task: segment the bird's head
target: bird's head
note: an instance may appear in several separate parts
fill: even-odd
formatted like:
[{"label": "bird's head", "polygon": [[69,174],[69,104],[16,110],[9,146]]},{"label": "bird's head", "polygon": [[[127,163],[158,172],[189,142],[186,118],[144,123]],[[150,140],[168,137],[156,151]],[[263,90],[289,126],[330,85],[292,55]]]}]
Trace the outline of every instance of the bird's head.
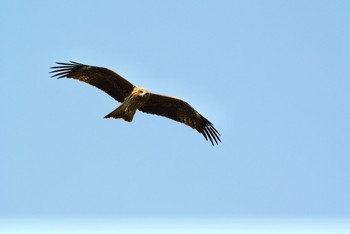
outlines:
[{"label": "bird's head", "polygon": [[134,92],[139,96],[143,96],[148,97],[150,94],[148,90],[147,89],[136,87],[138,88],[135,88]]}]

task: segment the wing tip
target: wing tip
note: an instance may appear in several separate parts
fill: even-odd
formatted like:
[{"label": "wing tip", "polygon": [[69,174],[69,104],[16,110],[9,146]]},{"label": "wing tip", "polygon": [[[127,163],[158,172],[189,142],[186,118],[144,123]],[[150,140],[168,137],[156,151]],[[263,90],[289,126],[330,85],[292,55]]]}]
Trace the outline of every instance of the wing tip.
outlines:
[{"label": "wing tip", "polygon": [[219,132],[210,121],[203,117],[204,122],[204,126],[202,128],[200,132],[208,142],[208,139],[214,147],[215,143],[216,145],[220,145],[218,144],[223,142],[221,141],[220,137],[221,135]]},{"label": "wing tip", "polygon": [[59,79],[64,78],[66,77],[67,79],[69,74],[74,68],[78,67],[83,66],[85,65],[77,62],[71,61],[68,62],[70,63],[61,62],[57,62],[55,63],[59,66],[54,66],[50,67],[50,69],[54,69],[48,73],[52,74],[50,73],[54,74],[50,77]]},{"label": "wing tip", "polygon": [[209,140],[212,145],[219,145],[219,143],[223,143],[222,142],[220,138],[220,134],[216,133],[212,128],[210,128],[207,127],[203,129],[201,133],[208,142]]}]

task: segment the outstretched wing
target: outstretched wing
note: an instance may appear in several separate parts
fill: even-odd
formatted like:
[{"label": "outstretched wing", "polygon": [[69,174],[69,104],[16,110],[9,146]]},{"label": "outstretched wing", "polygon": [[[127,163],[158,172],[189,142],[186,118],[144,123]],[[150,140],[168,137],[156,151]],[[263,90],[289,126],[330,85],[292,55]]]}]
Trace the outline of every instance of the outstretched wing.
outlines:
[{"label": "outstretched wing", "polygon": [[206,140],[210,139],[210,141],[214,146],[214,140],[216,144],[221,141],[219,137],[220,133],[214,128],[213,124],[200,114],[192,107],[187,103],[177,98],[161,95],[151,93],[149,100],[138,110],[151,114],[154,114],[166,117],[185,124],[195,129],[204,136]]},{"label": "outstretched wing", "polygon": [[65,63],[57,62],[58,66],[51,67],[54,71],[49,72],[55,74],[51,77],[64,78],[71,78],[79,80],[85,82],[98,88],[102,90],[111,96],[116,100],[123,103],[125,97],[132,91],[134,86],[128,81],[115,72],[105,68],[101,67],[91,66],[82,64],[75,62],[70,61],[70,63]]}]

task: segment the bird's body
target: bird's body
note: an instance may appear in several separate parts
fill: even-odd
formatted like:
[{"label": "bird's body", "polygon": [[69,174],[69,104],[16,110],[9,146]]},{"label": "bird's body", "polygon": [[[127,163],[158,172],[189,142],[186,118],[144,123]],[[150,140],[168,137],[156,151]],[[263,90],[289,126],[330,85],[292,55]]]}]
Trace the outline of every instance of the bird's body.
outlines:
[{"label": "bird's body", "polygon": [[125,120],[126,121],[131,122],[137,110],[138,109],[144,105],[148,100],[150,96],[150,94],[147,89],[136,87],[134,87],[133,91],[125,98],[123,102],[119,107],[109,114],[104,117],[107,118],[121,118]]},{"label": "bird's body", "polygon": [[178,98],[151,93],[146,89],[135,86],[118,74],[106,68],[86,65],[74,62],[66,63],[56,62],[60,66],[50,67],[53,69],[52,73],[56,73],[51,77],[66,78],[73,78],[85,82],[102,90],[121,103],[121,105],[109,114],[104,117],[107,118],[121,118],[126,121],[131,122],[137,110],[150,114],[154,114],[166,117],[185,124],[195,129],[204,136],[206,140],[210,140],[212,144],[220,142],[219,133],[214,127],[212,123],[205,118],[186,102]]}]

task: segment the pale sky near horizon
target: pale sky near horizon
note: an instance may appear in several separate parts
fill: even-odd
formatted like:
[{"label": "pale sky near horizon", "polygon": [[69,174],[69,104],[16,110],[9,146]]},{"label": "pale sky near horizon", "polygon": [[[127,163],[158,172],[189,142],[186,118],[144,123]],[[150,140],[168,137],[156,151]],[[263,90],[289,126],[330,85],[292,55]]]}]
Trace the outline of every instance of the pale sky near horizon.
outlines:
[{"label": "pale sky near horizon", "polygon": [[[0,87],[1,121],[0,132],[0,217],[72,216],[171,217],[350,217],[350,110],[349,106],[350,94],[350,1],[84,1],[4,1],[0,2],[1,53],[2,83]],[[198,133],[186,126],[167,119],[138,112],[131,124],[118,120],[102,118],[119,105],[105,93],[89,85],[69,79],[50,79],[49,69],[57,61],[66,62],[71,61],[110,68],[133,83],[155,92],[179,97],[188,102],[215,125],[221,134],[222,144],[214,147]]]}]

